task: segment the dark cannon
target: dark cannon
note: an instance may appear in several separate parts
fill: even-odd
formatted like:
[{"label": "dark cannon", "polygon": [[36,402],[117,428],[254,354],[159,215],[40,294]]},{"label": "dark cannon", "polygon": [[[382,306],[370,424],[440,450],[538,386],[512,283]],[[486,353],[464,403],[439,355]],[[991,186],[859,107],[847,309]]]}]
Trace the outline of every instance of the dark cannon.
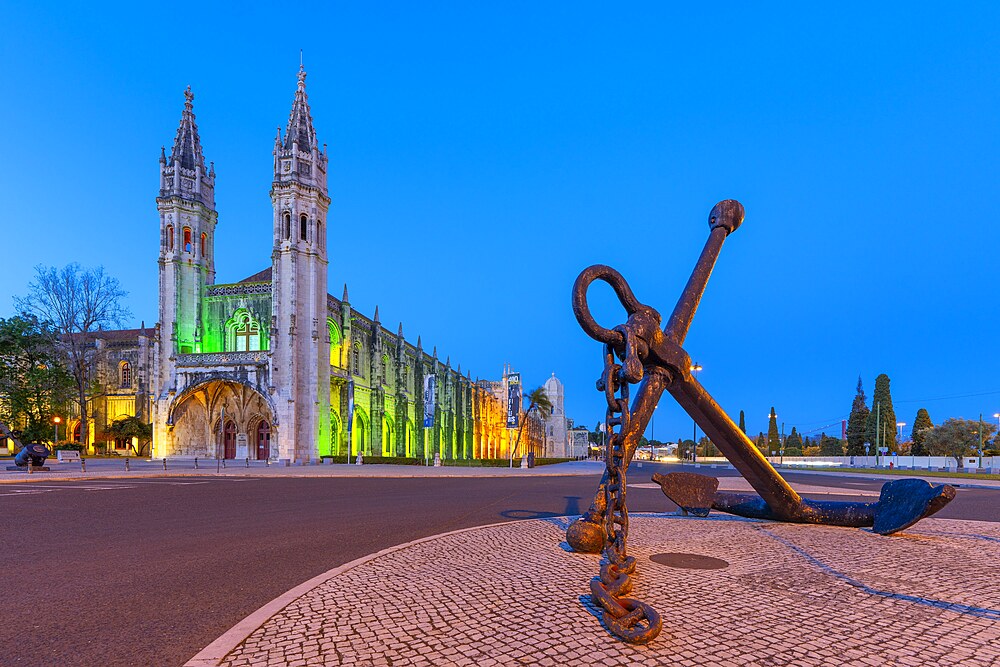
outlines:
[{"label": "dark cannon", "polygon": [[[626,471],[654,409],[664,391],[671,395],[758,493],[750,494],[718,491],[716,479],[691,473],[673,473],[654,477],[668,497],[686,511],[703,516],[713,509],[742,516],[789,522],[872,528],[885,535],[897,532],[938,511],[955,497],[955,488],[910,478],[885,483],[878,503],[815,501],[801,498],[693,376],[691,359],[682,346],[723,244],[744,220],[744,207],[735,200],[723,200],[712,209],[709,218],[710,236],[665,327],[659,312],[638,300],[621,274],[609,266],[593,265],[579,275],[573,287],[573,311],[587,335],[603,344],[603,372],[596,386],[607,398],[605,458],[606,470],[589,510],[567,529],[567,541],[575,551],[605,554],[600,575],[591,582],[592,599],[603,608],[605,624],[612,633],[629,643],[646,643],[656,637],[662,625],[658,613],[644,603],[627,597],[632,587],[630,576],[635,570],[635,560],[627,555],[628,513],[626,502]],[[587,305],[587,289],[597,279],[611,285],[628,316],[626,322],[609,330],[597,324]],[[630,404],[630,385],[639,385]]]},{"label": "dark cannon", "polygon": [[50,454],[49,449],[44,445],[36,443],[31,443],[25,445],[14,458],[15,465],[20,468],[25,468],[30,464],[35,467],[42,467]]}]

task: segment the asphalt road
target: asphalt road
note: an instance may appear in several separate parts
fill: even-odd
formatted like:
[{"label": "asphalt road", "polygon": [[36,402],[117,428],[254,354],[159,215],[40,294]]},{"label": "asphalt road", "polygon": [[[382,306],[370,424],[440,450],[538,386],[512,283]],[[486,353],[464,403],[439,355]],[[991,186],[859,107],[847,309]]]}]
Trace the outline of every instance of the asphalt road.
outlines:
[{"label": "asphalt road", "polygon": [[[450,530],[502,521],[580,513],[589,503],[597,477],[536,477],[528,478],[313,478],[154,478],[0,486],[0,534],[6,567],[0,613],[5,629],[0,635],[0,665],[142,665],[180,665],[255,609],[302,582],[346,562],[393,545]],[[1000,490],[966,489],[938,516],[998,521]],[[845,477],[788,474],[792,481],[851,489],[877,490],[882,483]],[[657,488],[629,490],[629,506],[634,511],[667,511],[675,509]],[[656,467],[646,464],[642,470],[632,469],[631,481],[646,482]]]}]

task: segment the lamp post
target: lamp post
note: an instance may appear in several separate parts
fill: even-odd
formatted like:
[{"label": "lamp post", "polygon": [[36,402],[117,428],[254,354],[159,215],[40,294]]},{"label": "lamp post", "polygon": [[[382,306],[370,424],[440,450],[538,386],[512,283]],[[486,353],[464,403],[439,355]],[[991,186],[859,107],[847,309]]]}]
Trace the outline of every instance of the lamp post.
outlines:
[{"label": "lamp post", "polygon": [[58,416],[54,416],[53,418],[54,432],[53,446],[58,442],[58,426],[62,419]]},{"label": "lamp post", "polygon": [[658,407],[658,402],[654,407],[651,417],[651,433],[649,442],[650,452],[650,461],[652,462],[654,459],[654,447],[653,442],[655,438],[655,414]]},{"label": "lamp post", "polygon": [[[693,438],[692,461],[693,465],[697,463],[697,422],[693,419]],[[689,370],[694,374],[696,382],[698,373],[704,368],[696,362],[694,362]]]}]

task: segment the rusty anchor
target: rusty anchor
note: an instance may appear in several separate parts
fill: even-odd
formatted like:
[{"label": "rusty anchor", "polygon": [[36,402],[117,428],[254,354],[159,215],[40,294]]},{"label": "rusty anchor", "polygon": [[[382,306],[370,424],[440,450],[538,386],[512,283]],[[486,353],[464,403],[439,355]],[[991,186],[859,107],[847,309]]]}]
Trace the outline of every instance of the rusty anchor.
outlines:
[{"label": "rusty anchor", "polygon": [[[663,392],[668,391],[756,491],[756,495],[718,491],[706,476],[676,472],[654,478],[681,509],[702,516],[712,509],[747,517],[789,522],[872,528],[875,532],[886,535],[897,532],[938,511],[955,497],[955,488],[912,478],[885,483],[877,503],[817,501],[801,498],[693,376],[691,359],[682,346],[725,239],[742,225],[745,208],[735,199],[718,202],[709,215],[709,238],[668,321],[661,330],[661,313],[637,300],[622,274],[603,264],[586,268],[573,284],[573,309],[577,320],[589,337],[604,344],[604,372],[597,386],[608,398],[606,470],[590,508],[567,529],[567,541],[575,551],[604,554],[607,562],[591,585],[593,600],[603,608],[605,624],[616,635],[632,644],[650,642],[660,630],[659,616],[645,604],[627,597],[635,564],[626,551],[628,523],[625,476],[639,440]],[[628,315],[626,323],[606,330],[591,315],[586,299],[588,287],[598,279],[611,286]],[[634,399],[629,406],[629,384],[639,384]]]}]

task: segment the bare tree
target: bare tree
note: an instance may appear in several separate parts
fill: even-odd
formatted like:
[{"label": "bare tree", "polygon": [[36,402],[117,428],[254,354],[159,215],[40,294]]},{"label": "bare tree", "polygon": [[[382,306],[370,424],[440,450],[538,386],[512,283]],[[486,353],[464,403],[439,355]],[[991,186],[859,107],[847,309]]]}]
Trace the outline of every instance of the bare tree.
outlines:
[{"label": "bare tree", "polygon": [[132,315],[120,301],[128,294],[121,287],[117,279],[105,273],[103,267],[86,269],[74,262],[61,269],[39,265],[35,267],[35,279],[28,285],[28,296],[15,299],[15,306],[20,310],[52,325],[59,334],[59,345],[65,353],[75,384],[81,420],[81,445],[89,444],[89,419],[87,396],[94,350],[93,333],[103,329],[119,327]]}]

